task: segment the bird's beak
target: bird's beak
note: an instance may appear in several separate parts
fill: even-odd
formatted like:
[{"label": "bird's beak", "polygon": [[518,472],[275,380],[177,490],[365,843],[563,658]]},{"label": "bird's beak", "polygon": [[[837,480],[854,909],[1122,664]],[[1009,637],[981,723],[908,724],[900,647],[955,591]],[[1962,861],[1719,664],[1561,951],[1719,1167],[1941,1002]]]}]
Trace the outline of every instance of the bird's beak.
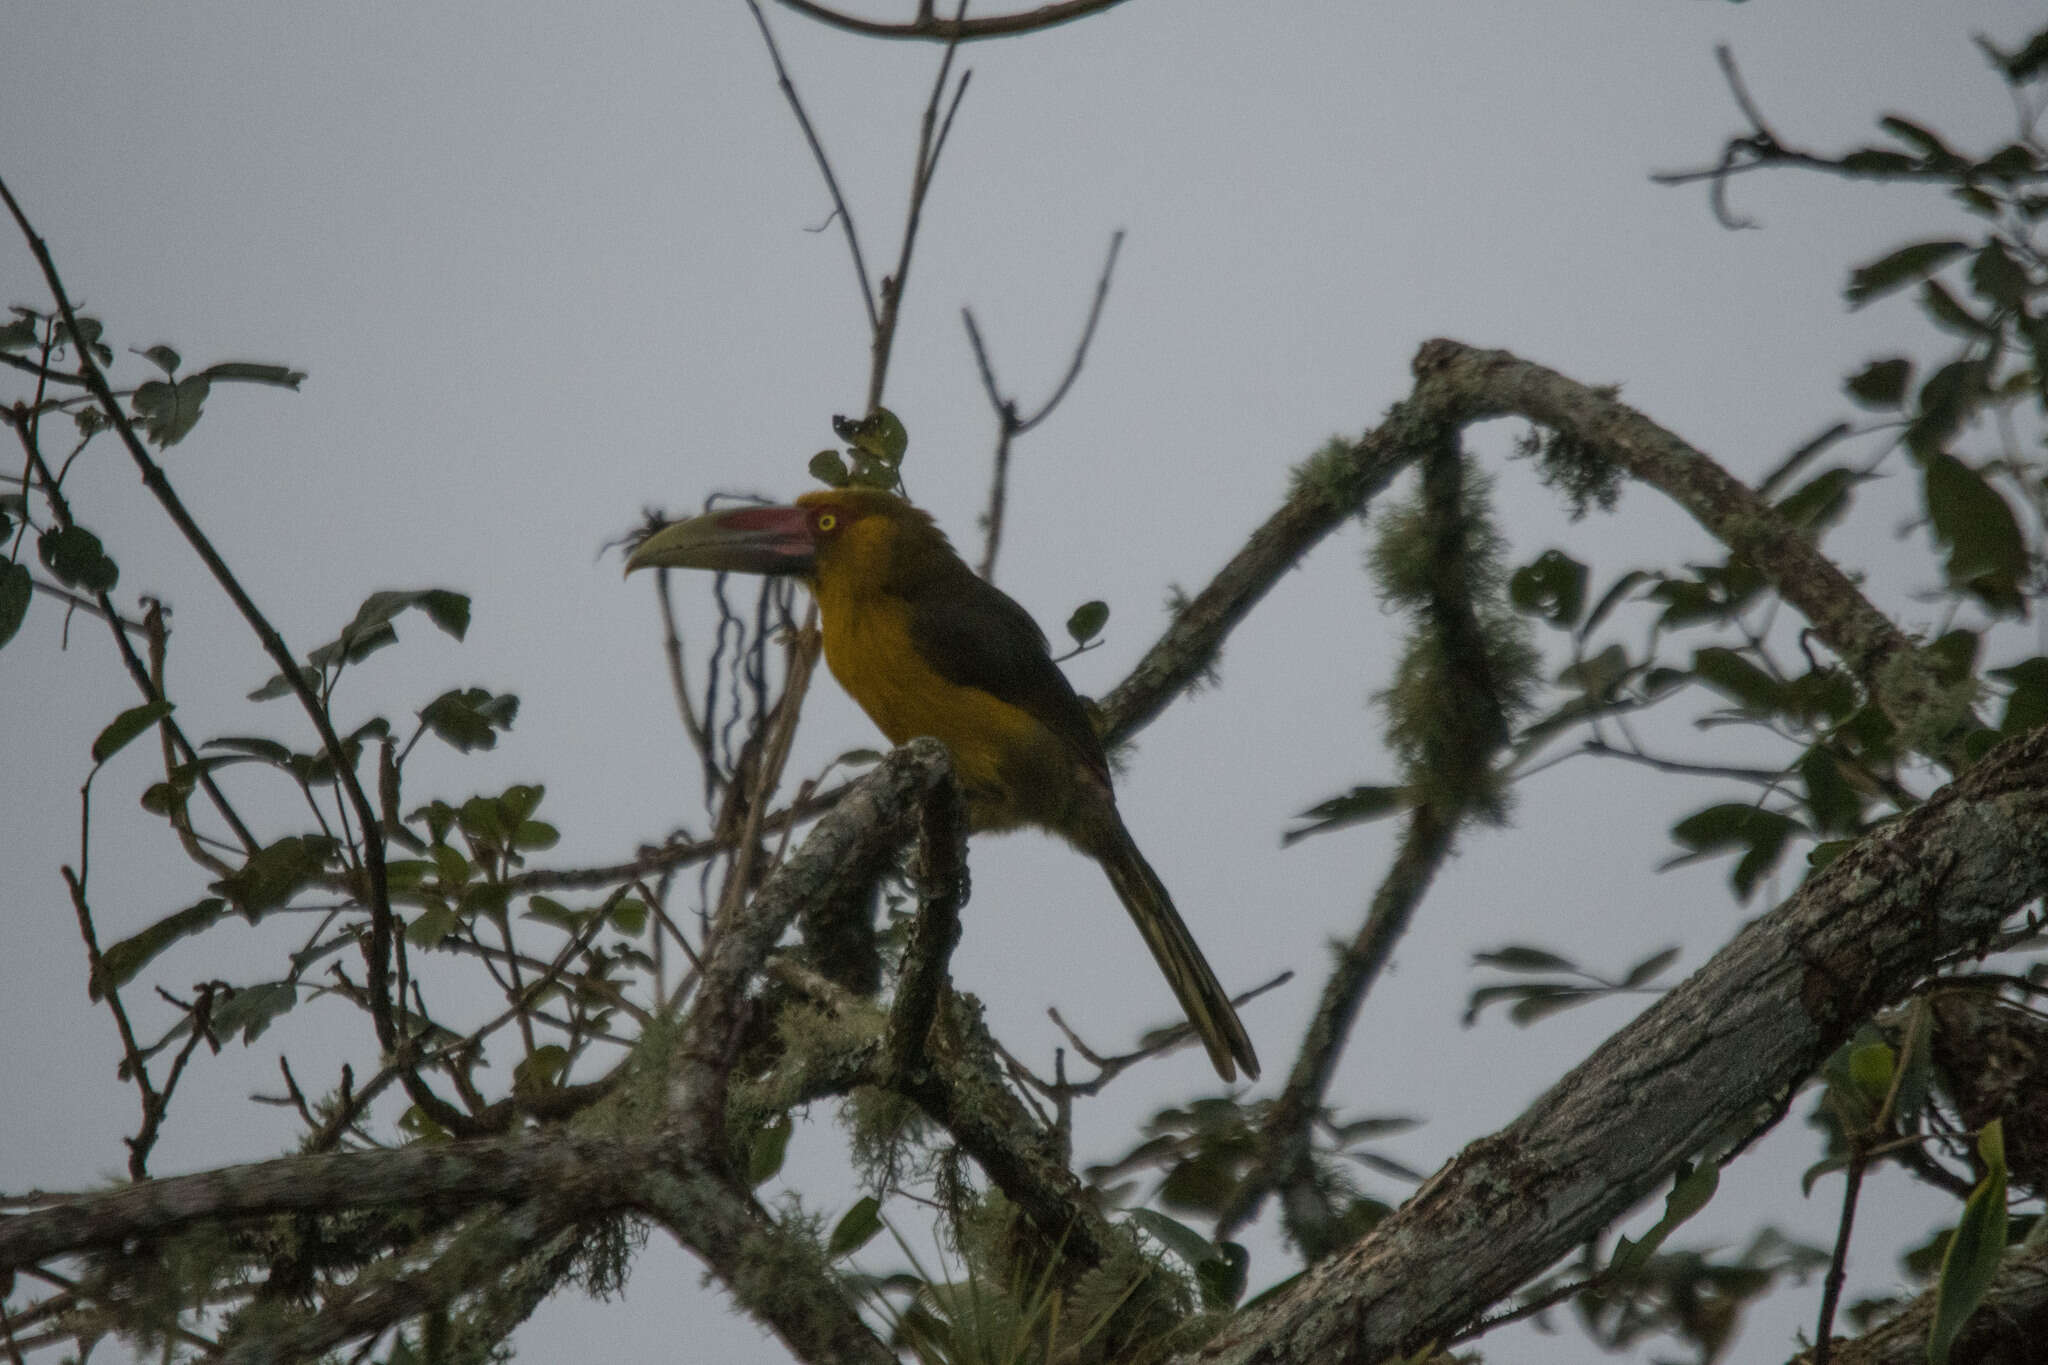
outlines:
[{"label": "bird's beak", "polygon": [[653,532],[628,555],[625,573],[644,568],[691,568],[770,574],[808,574],[814,569],[816,548],[805,509],[787,506],[749,506],[720,511],[669,524]]}]

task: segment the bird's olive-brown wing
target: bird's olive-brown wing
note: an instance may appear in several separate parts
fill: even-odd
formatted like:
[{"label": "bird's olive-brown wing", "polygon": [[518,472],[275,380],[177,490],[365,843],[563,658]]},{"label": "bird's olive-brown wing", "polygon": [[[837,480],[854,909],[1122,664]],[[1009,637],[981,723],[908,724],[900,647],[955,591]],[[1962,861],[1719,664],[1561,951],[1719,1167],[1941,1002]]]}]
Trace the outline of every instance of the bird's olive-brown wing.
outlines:
[{"label": "bird's olive-brown wing", "polygon": [[1069,744],[1090,768],[1107,780],[1108,770],[1102,746],[1085,708],[1050,653],[1047,639],[1029,613],[1017,602],[961,565],[959,573],[925,578],[901,590],[909,608],[911,636],[921,656],[947,681],[985,692],[1028,713]]}]

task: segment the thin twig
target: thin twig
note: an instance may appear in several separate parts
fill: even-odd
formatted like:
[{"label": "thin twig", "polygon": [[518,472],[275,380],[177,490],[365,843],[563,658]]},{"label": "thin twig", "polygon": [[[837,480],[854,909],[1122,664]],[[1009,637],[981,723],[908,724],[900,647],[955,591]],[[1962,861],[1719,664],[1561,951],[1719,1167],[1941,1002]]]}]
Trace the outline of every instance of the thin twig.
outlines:
[{"label": "thin twig", "polygon": [[798,121],[833,200],[835,215],[840,223],[851,255],[864,307],[871,331],[880,327],[875,296],[865,264],[856,226],[829,159],[801,101],[758,0],[746,0],[758,26],[776,72],[778,83]]},{"label": "thin twig", "polygon": [[971,309],[962,308],[962,318],[985,390],[998,419],[998,441],[994,457],[989,506],[981,521],[985,531],[985,549],[977,571],[982,578],[991,580],[1003,530],[1010,451],[1014,440],[1039,425],[1057,408],[1079,375],[1103,309],[1124,232],[1119,228],[1113,236],[1084,327],[1064,375],[1044,403],[1029,418],[1020,415],[1016,401],[1001,395],[989,356]]},{"label": "thin twig", "polygon": [[1124,0],[1067,0],[1013,13],[966,20],[963,12],[950,21],[933,15],[929,2],[921,3],[918,16],[909,22],[890,23],[842,13],[810,0],[778,0],[786,7],[829,26],[871,37],[945,42],[949,44],[1033,33],[1111,9]]}]

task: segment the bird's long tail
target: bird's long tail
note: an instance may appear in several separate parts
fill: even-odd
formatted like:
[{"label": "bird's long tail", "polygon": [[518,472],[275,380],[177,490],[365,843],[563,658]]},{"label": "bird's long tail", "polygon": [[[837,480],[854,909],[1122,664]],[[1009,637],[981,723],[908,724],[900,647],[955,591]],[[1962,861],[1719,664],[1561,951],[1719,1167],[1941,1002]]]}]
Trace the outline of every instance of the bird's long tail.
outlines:
[{"label": "bird's long tail", "polygon": [[1241,1066],[1249,1079],[1257,1079],[1261,1072],[1254,1048],[1230,1001],[1161,882],[1119,820],[1113,820],[1114,829],[1105,833],[1094,853],[1163,972],[1189,1022],[1200,1037],[1217,1072],[1226,1081],[1236,1080],[1236,1066]]}]

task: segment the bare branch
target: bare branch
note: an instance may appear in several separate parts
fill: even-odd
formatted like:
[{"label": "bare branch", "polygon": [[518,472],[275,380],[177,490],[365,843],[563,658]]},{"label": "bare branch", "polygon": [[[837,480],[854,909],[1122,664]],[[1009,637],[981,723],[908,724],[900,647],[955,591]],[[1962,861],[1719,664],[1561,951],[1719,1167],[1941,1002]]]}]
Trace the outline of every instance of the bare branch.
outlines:
[{"label": "bare branch", "polygon": [[758,0],[745,0],[754,16],[774,66],[779,84],[799,123],[833,200],[835,213],[846,238],[871,331],[880,327],[874,291],[866,267],[854,221],[833,169],[783,62],[780,52]]},{"label": "bare branch", "polygon": [[830,26],[871,37],[945,42],[949,44],[1037,32],[1113,8],[1124,0],[1068,0],[1010,14],[965,19],[963,14],[949,20],[932,15],[929,4],[921,5],[918,17],[905,23],[888,23],[843,13],[809,0],[779,0],[785,7]]}]

